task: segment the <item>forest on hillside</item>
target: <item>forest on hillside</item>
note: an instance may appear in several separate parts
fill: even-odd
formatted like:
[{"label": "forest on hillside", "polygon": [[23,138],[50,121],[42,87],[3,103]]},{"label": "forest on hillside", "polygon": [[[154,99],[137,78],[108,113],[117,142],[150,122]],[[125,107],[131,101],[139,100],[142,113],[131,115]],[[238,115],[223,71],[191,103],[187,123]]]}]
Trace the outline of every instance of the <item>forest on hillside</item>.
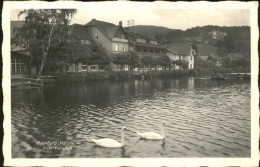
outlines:
[{"label": "forest on hillside", "polygon": [[[180,30],[169,31],[166,35],[160,34],[155,35],[156,39],[165,44],[178,43],[183,43],[188,40],[192,40],[193,45],[200,44],[207,41],[206,45],[213,46],[217,47],[217,55],[222,58],[224,66],[229,67],[245,66],[250,67],[251,54],[250,27],[248,26],[223,27],[216,26],[206,26],[202,27],[196,27],[188,29],[184,31]],[[217,31],[226,35],[222,37],[214,39],[211,33],[213,31]],[[239,54],[243,56],[236,59],[234,55]],[[229,56],[231,55],[237,60],[231,61],[232,57]],[[195,39],[199,37],[199,41]]]},{"label": "forest on hillside", "polygon": [[[223,60],[224,66],[228,67],[241,66],[245,66],[250,67],[250,58],[251,54],[250,49],[251,48],[250,41],[250,26],[235,26],[231,27],[223,26],[215,26],[211,25],[205,26],[200,27],[200,26],[190,28],[185,30],[175,29],[170,29],[165,27],[155,26],[142,25],[138,25],[134,27],[127,27],[126,30],[131,31],[148,34],[154,37],[160,43],[166,45],[176,44],[177,43],[182,44],[193,43],[192,46],[201,45],[205,45],[217,47],[217,55]],[[224,34],[223,36],[215,38],[212,37],[212,32],[214,31],[221,33],[219,34]],[[235,61],[230,61],[231,58],[230,55],[243,55]],[[213,63],[211,61],[210,65],[206,65],[211,67]]]}]

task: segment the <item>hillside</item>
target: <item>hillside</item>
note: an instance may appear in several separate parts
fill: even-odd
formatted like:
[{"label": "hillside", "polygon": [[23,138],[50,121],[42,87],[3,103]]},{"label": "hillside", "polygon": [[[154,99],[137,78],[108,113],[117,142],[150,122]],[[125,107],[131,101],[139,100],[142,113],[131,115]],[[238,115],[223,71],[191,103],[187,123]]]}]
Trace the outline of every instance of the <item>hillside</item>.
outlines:
[{"label": "hillside", "polygon": [[[135,25],[137,26],[126,27],[125,29],[129,31],[134,31],[140,33],[147,33],[152,36],[156,38],[160,43],[165,44],[171,43],[190,42],[194,41],[203,44],[215,45],[215,43],[223,38],[228,35],[228,36],[232,36],[236,38],[237,39],[250,40],[250,27],[248,26],[243,26],[223,27],[210,25],[206,26],[198,27],[200,26],[190,28],[186,30],[172,29],[166,27],[149,25]],[[215,37],[214,35],[215,32]]]},{"label": "hillside", "polygon": [[139,33],[147,33],[152,36],[155,37],[158,35],[165,35],[169,33],[169,32],[173,32],[177,30],[175,29],[171,29],[164,27],[160,26],[146,25],[135,25],[137,26],[132,27],[134,26],[126,27],[125,30],[129,31],[133,31]]}]

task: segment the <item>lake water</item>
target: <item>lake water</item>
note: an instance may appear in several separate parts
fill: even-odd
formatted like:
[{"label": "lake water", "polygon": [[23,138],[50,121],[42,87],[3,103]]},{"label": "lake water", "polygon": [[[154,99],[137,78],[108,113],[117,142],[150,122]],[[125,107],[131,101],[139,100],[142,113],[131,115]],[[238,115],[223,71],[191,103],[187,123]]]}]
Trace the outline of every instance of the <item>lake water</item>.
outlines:
[{"label": "lake water", "polygon": [[[102,81],[81,83],[48,85],[43,88],[24,89],[20,88],[12,88],[11,98],[12,146],[12,158],[46,158],[69,157],[85,158],[102,157],[131,157],[135,158],[142,157],[233,157],[250,157],[250,126],[251,122],[250,105],[250,81],[229,79],[224,81],[214,81],[207,79],[182,77],[173,79],[158,79],[122,81]],[[130,131],[126,131],[125,138],[127,146],[123,148],[102,148],[89,141],[93,138],[108,137],[120,141],[121,125],[140,132],[152,131],[160,133],[160,125],[162,121],[166,122],[165,129],[166,139],[157,141],[139,139],[137,135]]]}]

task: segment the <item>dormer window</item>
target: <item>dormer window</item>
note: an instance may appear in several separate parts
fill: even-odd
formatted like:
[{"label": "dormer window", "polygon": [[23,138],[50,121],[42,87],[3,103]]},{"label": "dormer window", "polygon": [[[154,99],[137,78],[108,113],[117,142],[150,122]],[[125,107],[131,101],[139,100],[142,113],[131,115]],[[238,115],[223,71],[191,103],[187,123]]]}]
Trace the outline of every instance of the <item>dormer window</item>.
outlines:
[{"label": "dormer window", "polygon": [[99,38],[98,33],[93,34],[95,35],[95,39],[98,39]]},{"label": "dormer window", "polygon": [[82,40],[80,41],[82,45],[90,45],[91,43],[91,41],[87,40]]},{"label": "dormer window", "polygon": [[137,38],[136,41],[142,43],[146,43],[146,39],[141,38]]},{"label": "dormer window", "polygon": [[151,40],[150,43],[150,44],[157,45],[157,41],[155,41]]},{"label": "dormer window", "polygon": [[138,38],[135,40],[138,42],[142,42],[142,39]]},{"label": "dormer window", "polygon": [[125,36],[122,34],[117,34],[116,33],[115,38],[124,39],[125,39]]}]

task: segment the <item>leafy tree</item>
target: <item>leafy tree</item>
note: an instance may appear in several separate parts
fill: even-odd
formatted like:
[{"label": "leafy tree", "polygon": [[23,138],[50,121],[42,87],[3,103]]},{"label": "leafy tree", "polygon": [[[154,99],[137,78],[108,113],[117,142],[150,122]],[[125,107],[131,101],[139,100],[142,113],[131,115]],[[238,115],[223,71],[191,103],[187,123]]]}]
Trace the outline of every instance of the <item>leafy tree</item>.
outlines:
[{"label": "leafy tree", "polygon": [[141,64],[143,65],[150,66],[150,70],[152,65],[153,66],[154,65],[154,61],[155,61],[153,57],[151,56],[145,56],[141,58]]},{"label": "leafy tree", "polygon": [[[67,33],[69,24],[71,19],[75,14],[78,11],[74,9],[27,9],[20,12],[18,16],[25,15],[25,25],[21,28],[17,34],[20,37],[17,39],[24,39],[17,42],[22,42],[27,41],[31,49],[36,55],[34,60],[36,64],[40,66],[38,73],[38,78],[41,77],[43,71],[45,66],[46,62],[52,60],[46,60],[49,55],[50,49],[59,46],[62,41],[65,40]],[[60,61],[59,59],[55,61]]]},{"label": "leafy tree", "polygon": [[68,54],[70,64],[71,63],[76,63],[80,62],[85,63],[87,64],[87,60],[88,60],[92,53],[91,47],[90,49],[88,46],[83,45],[79,42],[68,42],[66,46],[65,45],[65,49],[66,53],[64,54]]},{"label": "leafy tree", "polygon": [[136,53],[132,51],[127,51],[129,52],[124,52],[126,53],[128,57],[129,63],[128,65],[130,66],[130,70],[133,70],[134,68],[139,66],[139,58],[137,54],[138,53]]},{"label": "leafy tree", "polygon": [[195,62],[195,65],[193,65],[197,68],[215,68],[216,67],[216,63],[214,61],[210,60],[204,60],[199,57],[198,57]]},{"label": "leafy tree", "polygon": [[173,64],[175,64],[183,68],[187,68],[188,66],[188,62],[184,60],[177,60],[173,62],[175,63]]},{"label": "leafy tree", "polygon": [[119,65],[121,66],[121,70],[122,70],[122,66],[125,65],[129,65],[130,69],[131,70],[132,70],[136,67],[139,66],[139,61],[138,56],[135,52],[131,51],[126,51],[128,52],[123,52],[115,55],[113,61],[114,64]]},{"label": "leafy tree", "polygon": [[235,60],[231,60],[227,57],[223,59],[223,66],[228,67],[234,68],[245,67],[250,67],[250,59],[244,58],[246,57],[241,57]]},{"label": "leafy tree", "polygon": [[165,55],[164,56],[160,56],[158,59],[158,65],[160,65],[164,67],[165,70],[166,67],[170,67],[171,65],[169,56]]},{"label": "leafy tree", "polygon": [[91,65],[95,64],[100,65],[108,65],[110,62],[110,60],[105,49],[105,48],[97,46],[96,46],[92,48],[92,51],[90,55],[86,61],[87,64]]},{"label": "leafy tree", "polygon": [[128,55],[123,52],[118,54],[117,54],[114,56],[113,63],[117,65],[120,65],[120,70],[122,71],[123,64],[124,65],[129,64],[128,59]]}]

